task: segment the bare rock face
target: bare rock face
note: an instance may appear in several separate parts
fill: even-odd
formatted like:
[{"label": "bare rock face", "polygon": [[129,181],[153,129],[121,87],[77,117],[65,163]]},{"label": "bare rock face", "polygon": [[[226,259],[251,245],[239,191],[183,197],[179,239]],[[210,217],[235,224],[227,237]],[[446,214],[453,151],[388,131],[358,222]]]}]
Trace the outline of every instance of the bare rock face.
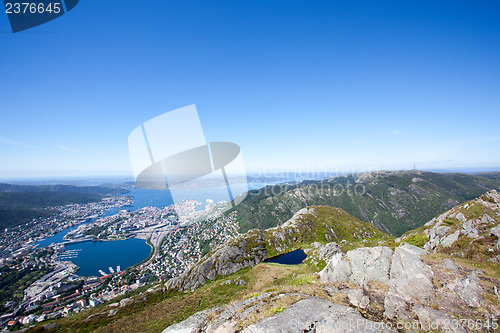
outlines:
[{"label": "bare rock face", "polygon": [[359,312],[351,308],[341,305],[316,297],[308,297],[289,306],[284,311],[273,316],[263,319],[255,324],[249,326],[242,332],[251,333],[312,332],[350,332],[354,333],[383,332],[395,332],[395,330],[389,328],[383,323],[373,322],[362,317]]},{"label": "bare rock face", "polygon": [[251,236],[236,240],[233,244],[222,247],[204,259],[192,268],[187,270],[178,277],[168,280],[165,285],[167,289],[188,290],[194,290],[205,283],[209,280],[213,280],[218,276],[223,276],[231,274],[249,266],[254,266],[267,259],[267,252],[264,245],[264,235],[262,231],[255,231]]},{"label": "bare rock face", "polygon": [[457,278],[456,281],[448,286],[450,289],[455,291],[466,304],[472,307],[478,307],[484,304],[482,298],[483,290],[479,283],[479,280],[477,276],[476,272],[472,272],[470,275],[464,278]]},{"label": "bare rock face", "polygon": [[432,276],[433,274],[431,268],[420,259],[421,255],[427,253],[425,250],[405,243],[395,249],[390,270],[390,292],[402,298],[407,301],[411,301],[416,300],[423,303],[428,302],[433,294]]},{"label": "bare rock face", "polygon": [[491,228],[490,233],[492,236],[496,236],[498,239],[496,245],[497,249],[499,249],[500,247],[500,225],[495,226],[497,227]]},{"label": "bare rock face", "polygon": [[330,260],[325,268],[319,273],[323,282],[349,281],[357,284],[363,286],[370,281],[377,281],[385,284],[389,284],[389,273],[393,251],[388,247],[380,247],[360,248],[344,253],[336,253]]},{"label": "bare rock face", "polygon": [[467,332],[462,326],[459,320],[455,319],[448,315],[440,311],[431,308],[425,307],[417,307],[412,310],[418,317],[421,327],[427,331],[434,331],[456,333],[465,333]]},{"label": "bare rock face", "polygon": [[384,307],[385,309],[384,316],[392,320],[397,319],[401,319],[407,322],[411,320],[407,308],[407,303],[401,298],[397,296],[391,295],[387,295],[384,300]]},{"label": "bare rock face", "polygon": [[[162,333],[186,333],[197,332],[201,333],[224,332],[264,333],[279,332],[340,332],[345,333],[350,332],[354,333],[397,332],[383,322],[376,322],[363,318],[359,312],[352,308],[316,297],[297,294],[286,294],[274,295],[267,293],[237,303],[230,306],[214,308],[196,313],[184,321],[166,328]],[[268,302],[287,296],[301,297],[303,298],[287,307],[281,312],[270,317],[264,318],[245,328],[238,326],[241,320],[253,315],[258,315],[260,309]]]},{"label": "bare rock face", "polygon": [[365,294],[363,289],[351,289],[347,291],[348,298],[350,303],[354,306],[359,308],[364,309],[368,306],[370,302],[369,297]]},{"label": "bare rock face", "polygon": [[315,252],[316,254],[317,259],[325,261],[328,261],[331,257],[337,253],[338,253],[342,252],[340,247],[337,243],[333,242],[328,243],[324,245],[318,242],[313,242],[315,243],[312,243],[309,249],[304,250],[304,251],[309,257],[310,253]]},{"label": "bare rock face", "polygon": [[170,326],[165,329],[162,333],[188,333],[195,332],[200,329],[207,319],[208,315],[214,311],[212,308],[207,310],[196,313],[187,319],[179,323]]},{"label": "bare rock face", "polygon": [[412,245],[406,244],[401,244],[394,252],[388,247],[359,248],[345,253],[339,253],[335,254],[324,269],[319,273],[322,281],[327,282],[348,281],[364,287],[371,281],[376,281],[384,284],[390,287],[390,292],[407,301],[417,300],[421,302],[425,302],[431,297],[433,292],[432,281],[432,270],[420,258],[426,251]]}]

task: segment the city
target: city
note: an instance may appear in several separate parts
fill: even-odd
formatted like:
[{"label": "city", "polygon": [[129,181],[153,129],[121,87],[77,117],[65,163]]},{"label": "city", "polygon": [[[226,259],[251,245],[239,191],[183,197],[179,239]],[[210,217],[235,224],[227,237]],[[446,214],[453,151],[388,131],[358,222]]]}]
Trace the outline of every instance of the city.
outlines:
[{"label": "city", "polygon": [[[221,213],[224,203],[217,204],[208,199],[204,207],[194,200],[186,200],[163,208],[153,207],[144,207],[135,211],[129,211],[124,208],[133,205],[133,198],[126,195],[105,197],[102,201],[95,203],[66,205],[50,208],[61,212],[49,218],[33,220],[25,225],[5,230],[0,236],[2,274],[11,274],[15,272],[23,276],[21,280],[25,285],[15,285],[16,290],[24,290],[23,295],[2,299],[4,308],[0,318],[0,327],[6,328],[30,324],[69,315],[111,300],[139,288],[146,288],[148,284],[164,281],[179,275],[194,264],[205,254],[239,235],[234,211],[226,216]],[[115,241],[132,238],[144,239],[151,248],[150,256],[130,268],[112,267],[100,269],[94,277],[78,276],[79,267],[70,261],[78,255],[78,250],[66,250],[65,246],[72,244],[91,241]],[[66,233],[60,242],[41,247],[37,244],[44,239],[71,228],[76,227]],[[112,215],[104,214],[108,212],[118,211]]]}]

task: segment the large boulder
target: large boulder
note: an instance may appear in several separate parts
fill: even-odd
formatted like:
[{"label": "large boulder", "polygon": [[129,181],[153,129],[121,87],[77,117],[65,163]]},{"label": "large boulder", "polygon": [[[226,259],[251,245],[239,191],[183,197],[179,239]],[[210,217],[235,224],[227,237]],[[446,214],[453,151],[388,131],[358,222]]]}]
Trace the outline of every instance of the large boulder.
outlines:
[{"label": "large boulder", "polygon": [[433,273],[430,267],[421,260],[421,255],[428,253],[421,248],[405,243],[395,249],[390,270],[390,293],[397,295],[407,301],[411,301],[416,300],[420,302],[428,302],[433,294],[433,290],[432,279]]},{"label": "large boulder", "polygon": [[455,291],[466,304],[471,307],[480,307],[483,303],[483,297],[482,299],[483,290],[479,282],[476,272],[472,272],[470,275],[462,278],[457,277],[457,278],[454,282],[449,284],[448,287],[451,290]]},{"label": "large boulder", "polygon": [[309,297],[295,303],[288,307],[282,312],[262,320],[246,328],[243,333],[255,333],[308,332],[329,332],[333,333],[340,332],[344,333],[395,332],[395,331],[382,322],[376,322],[363,318],[358,311],[349,307],[331,302],[317,297]]},{"label": "large boulder", "polygon": [[319,273],[320,277],[323,282],[330,282],[349,281],[365,288],[370,281],[376,281],[389,286],[391,294],[396,295],[406,301],[411,301],[416,300],[420,302],[427,302],[433,293],[432,278],[433,273],[430,267],[422,261],[420,257],[427,252],[421,248],[405,243],[396,248],[394,252],[388,247],[359,248],[345,253],[337,253],[330,260],[325,268]]},{"label": "large boulder", "polygon": [[440,332],[461,333],[465,333],[467,332],[462,326],[460,321],[440,311],[431,308],[425,307],[417,307],[412,310],[418,317],[420,325],[419,325],[423,330],[431,332]]},{"label": "large boulder", "polygon": [[360,248],[344,253],[337,253],[328,261],[327,266],[319,273],[323,282],[349,281],[364,287],[370,281],[377,281],[388,285],[389,281],[389,272],[391,263],[391,259],[393,252],[391,248],[379,246],[380,247]]}]

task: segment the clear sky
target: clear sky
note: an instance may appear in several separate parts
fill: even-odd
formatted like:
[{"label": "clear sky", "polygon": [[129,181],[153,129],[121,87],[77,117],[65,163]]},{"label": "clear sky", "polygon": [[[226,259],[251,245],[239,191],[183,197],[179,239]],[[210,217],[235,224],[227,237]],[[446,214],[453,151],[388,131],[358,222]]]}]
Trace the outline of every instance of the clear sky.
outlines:
[{"label": "clear sky", "polygon": [[126,1],[82,0],[69,14],[36,28],[13,34],[5,14],[0,12],[0,44],[2,49],[0,67],[0,178],[130,174],[127,139],[131,131],[141,123],[165,112],[196,103],[207,141],[228,141],[240,144],[248,171],[291,169],[395,169],[436,169],[477,167],[486,169],[500,166],[500,1],[276,1],[196,1],[174,0]]}]

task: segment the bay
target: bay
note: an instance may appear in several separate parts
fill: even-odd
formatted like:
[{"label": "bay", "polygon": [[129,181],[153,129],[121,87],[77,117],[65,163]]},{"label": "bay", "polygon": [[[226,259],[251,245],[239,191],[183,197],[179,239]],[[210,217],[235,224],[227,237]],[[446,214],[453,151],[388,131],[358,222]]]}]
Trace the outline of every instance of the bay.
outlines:
[{"label": "bay", "polygon": [[117,266],[121,266],[121,271],[138,263],[147,258],[151,251],[151,247],[146,244],[145,240],[135,238],[131,238],[126,240],[110,241],[101,241],[97,242],[91,241],[80,243],[72,244],[65,246],[65,251],[77,251],[78,255],[70,260],[80,268],[76,274],[80,276],[101,276],[99,270],[103,270],[106,274],[110,274],[109,267],[113,268],[116,273]]},{"label": "bay", "polygon": [[[116,266],[121,266],[121,271],[138,263],[147,258],[150,253],[151,249],[144,240],[132,238],[127,240],[113,241],[87,242],[65,245],[65,251],[76,250],[77,255],[75,257],[68,259],[80,268],[76,274],[82,276],[101,276],[98,271],[103,270],[104,272],[109,273],[108,267],[112,267],[116,271]],[[133,211],[146,207],[154,207],[163,208],[173,204],[173,200],[169,190],[155,190],[134,188],[124,195],[134,196],[134,205],[126,206],[119,208],[113,208],[105,212],[101,217],[110,216],[116,214],[122,209],[126,210]],[[190,189],[176,191],[177,197],[181,200],[192,199],[202,203],[197,209],[204,209],[208,198],[217,202],[225,200],[226,186],[216,186],[196,190]],[[41,247],[64,242],[63,237],[69,232],[76,229],[79,226],[73,226],[36,243]],[[238,196],[246,191],[260,188],[271,184],[262,182],[254,182],[247,184],[237,184],[232,187],[234,197]],[[91,219],[83,223],[89,223],[96,220]]]}]

